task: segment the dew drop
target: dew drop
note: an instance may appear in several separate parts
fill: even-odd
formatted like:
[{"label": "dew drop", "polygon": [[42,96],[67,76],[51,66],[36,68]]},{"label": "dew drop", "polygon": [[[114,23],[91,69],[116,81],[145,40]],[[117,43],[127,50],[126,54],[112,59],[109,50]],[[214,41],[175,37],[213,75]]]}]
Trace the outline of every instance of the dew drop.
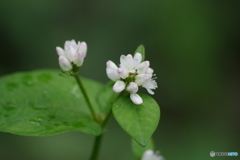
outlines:
[{"label": "dew drop", "polygon": [[63,125],[65,126],[69,126],[72,125],[68,122],[63,122]]},{"label": "dew drop", "polygon": [[3,109],[6,111],[12,111],[16,109],[15,105],[12,104],[8,102],[9,103],[7,103],[3,105]]},{"label": "dew drop", "polygon": [[71,126],[73,126],[77,128],[80,128],[86,126],[81,123],[83,122],[73,122],[72,124],[71,122]]},{"label": "dew drop", "polygon": [[45,126],[46,131],[47,130],[50,130],[54,128],[51,126]]},{"label": "dew drop", "polygon": [[81,96],[81,94],[77,85],[75,85],[72,90],[71,93],[72,94],[77,98],[80,98]]},{"label": "dew drop", "polygon": [[30,119],[29,122],[36,125],[41,125],[41,121],[34,119]]},{"label": "dew drop", "polygon": [[36,104],[33,102],[29,102],[29,106],[33,107],[32,108],[32,109],[37,110],[47,110],[49,109],[45,106],[47,105]]},{"label": "dew drop", "polygon": [[26,86],[31,87],[31,86],[35,85],[35,84],[31,75],[24,75],[22,78],[22,83]]},{"label": "dew drop", "polygon": [[37,119],[37,120],[42,121],[46,118],[42,116],[38,116]]},{"label": "dew drop", "polygon": [[51,120],[55,119],[55,115],[49,115],[47,119],[47,121],[51,121]]},{"label": "dew drop", "polygon": [[60,126],[62,124],[58,123],[55,123],[54,126]]},{"label": "dew drop", "polygon": [[47,83],[51,81],[52,80],[52,76],[48,74],[42,74],[38,76],[37,79],[42,82]]},{"label": "dew drop", "polygon": [[43,97],[46,99],[50,99],[50,95],[49,95],[48,91],[43,91]]},{"label": "dew drop", "polygon": [[9,84],[8,82],[6,86],[8,89],[8,91],[12,91],[17,88],[18,88],[18,84],[14,82],[9,82]]},{"label": "dew drop", "polygon": [[4,115],[5,118],[10,117],[10,115]]}]

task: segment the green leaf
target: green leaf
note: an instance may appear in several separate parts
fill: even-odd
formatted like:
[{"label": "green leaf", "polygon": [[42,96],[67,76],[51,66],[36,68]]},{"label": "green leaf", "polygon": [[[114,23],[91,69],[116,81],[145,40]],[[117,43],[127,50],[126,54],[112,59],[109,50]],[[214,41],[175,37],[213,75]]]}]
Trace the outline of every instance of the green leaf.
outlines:
[{"label": "green leaf", "polygon": [[[31,136],[44,136],[56,134],[69,131],[79,131],[96,136],[101,134],[102,131],[100,126],[93,120],[84,98],[73,78],[63,78],[58,75],[59,71],[51,70],[38,70],[33,72],[18,73],[6,76],[0,78],[0,131],[7,132],[15,134]],[[98,107],[95,101],[98,91],[102,88],[101,84],[88,79],[82,78],[83,83],[95,108],[99,108]]]},{"label": "green leaf", "polygon": [[116,120],[123,129],[124,130],[138,143],[142,146],[146,146],[150,138],[157,127],[160,117],[160,110],[158,105],[156,101],[151,97],[147,95],[143,94],[139,94],[142,98],[143,99],[143,103],[141,105],[137,105],[133,103],[130,99],[129,95],[120,97],[115,101],[112,108],[114,116]]},{"label": "green leaf", "polygon": [[115,82],[111,81],[108,82],[108,83],[101,88],[99,92],[97,97],[97,101],[99,105],[101,113],[105,113],[104,114],[108,113],[112,106],[112,104],[111,103],[116,99],[119,94],[120,93],[117,93],[113,92],[112,88]]},{"label": "green leaf", "polygon": [[66,72],[62,73],[57,74],[62,77],[69,78],[70,77],[70,73],[69,72]]},{"label": "green leaf", "polygon": [[152,139],[149,140],[148,144],[144,147],[140,146],[136,141],[132,139],[131,141],[131,145],[132,151],[136,159],[141,159],[141,158],[143,154],[146,150],[153,150],[154,152],[154,144]]},{"label": "green leaf", "polygon": [[138,46],[138,47],[134,53],[134,55],[137,53],[141,53],[142,57],[142,61],[146,60],[145,59],[145,49],[143,45],[142,45]]}]

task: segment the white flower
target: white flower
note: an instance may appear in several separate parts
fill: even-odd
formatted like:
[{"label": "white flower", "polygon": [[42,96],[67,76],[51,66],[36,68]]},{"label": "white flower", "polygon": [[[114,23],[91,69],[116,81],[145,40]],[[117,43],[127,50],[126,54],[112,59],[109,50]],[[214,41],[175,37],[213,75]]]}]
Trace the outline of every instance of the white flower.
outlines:
[{"label": "white flower", "polygon": [[113,87],[113,91],[117,93],[122,92],[125,88],[130,94],[130,98],[134,104],[142,104],[143,102],[142,98],[137,94],[138,88],[138,86],[141,86],[147,89],[147,90],[150,94],[154,94],[155,93],[151,90],[157,88],[157,84],[153,77],[153,69],[148,67],[150,66],[150,61],[145,61],[141,62],[142,60],[142,56],[140,53],[136,53],[133,58],[129,53],[127,56],[123,55],[121,55],[120,59],[120,63],[119,67],[113,62],[109,60],[106,65],[106,71],[107,75],[112,81],[116,81],[116,82]]},{"label": "white flower", "polygon": [[131,98],[132,102],[138,105],[143,103],[143,101],[141,97],[137,94],[131,93],[130,96],[130,100]]},{"label": "white flower", "polygon": [[125,84],[123,81],[119,80],[117,80],[113,87],[113,91],[117,93],[118,93],[124,90],[126,85]]},{"label": "white flower", "polygon": [[151,150],[146,150],[143,155],[141,159],[142,160],[164,160],[164,157],[160,155],[157,154],[159,153],[153,154],[155,153]]},{"label": "white flower", "polygon": [[72,66],[68,59],[66,57],[62,56],[60,56],[58,60],[59,62],[60,67],[62,70],[64,72],[72,70]]},{"label": "white flower", "polygon": [[72,70],[74,66],[81,67],[83,63],[87,52],[87,44],[84,42],[80,42],[79,40],[77,44],[75,40],[70,40],[72,41],[66,41],[64,45],[64,49],[63,49],[60,47],[56,47],[56,50],[59,56],[59,62],[60,68],[61,68],[63,72],[67,72]]}]

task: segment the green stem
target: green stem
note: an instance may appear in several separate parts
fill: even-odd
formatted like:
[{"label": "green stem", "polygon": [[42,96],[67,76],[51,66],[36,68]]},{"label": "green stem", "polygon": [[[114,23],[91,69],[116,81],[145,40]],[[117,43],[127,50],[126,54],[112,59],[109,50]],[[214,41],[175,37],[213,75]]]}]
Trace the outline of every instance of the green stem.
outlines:
[{"label": "green stem", "polygon": [[[100,147],[103,134],[99,136],[98,136],[95,138],[94,147],[92,151],[91,157],[90,160],[97,160],[99,152],[99,149]],[[112,111],[111,108],[107,115],[103,122],[102,121],[101,127],[104,129],[106,126],[112,115]],[[116,100],[118,98],[124,94],[126,92],[121,92],[114,100],[111,104],[112,105]]]},{"label": "green stem", "polygon": [[100,147],[103,135],[99,135],[101,136],[98,136],[95,138],[94,147],[92,151],[91,157],[90,160],[97,160],[100,149]]},{"label": "green stem", "polygon": [[96,122],[99,122],[96,114],[94,111],[93,107],[88,96],[84,87],[79,76],[77,72],[73,74],[72,74],[75,78],[77,82],[79,87],[80,87],[80,89],[82,92],[89,108],[92,115],[92,116]]}]

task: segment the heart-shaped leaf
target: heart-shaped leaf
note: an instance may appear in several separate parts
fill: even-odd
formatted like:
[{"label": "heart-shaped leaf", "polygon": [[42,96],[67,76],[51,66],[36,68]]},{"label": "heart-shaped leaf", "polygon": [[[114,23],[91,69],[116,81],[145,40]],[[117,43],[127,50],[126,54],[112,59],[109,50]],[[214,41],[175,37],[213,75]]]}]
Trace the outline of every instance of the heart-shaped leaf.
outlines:
[{"label": "heart-shaped leaf", "polygon": [[123,129],[124,130],[138,143],[142,146],[146,146],[150,138],[154,132],[157,127],[160,117],[160,110],[158,105],[156,101],[151,97],[147,95],[143,94],[139,94],[142,98],[143,99],[143,103],[141,105],[137,105],[132,102],[129,97],[129,95],[119,97],[114,103],[112,109],[114,116],[116,120]]},{"label": "heart-shaped leaf", "polygon": [[[90,113],[84,98],[78,86],[73,78],[63,78],[58,75],[59,71],[51,70],[40,70],[24,73],[18,73],[6,76],[0,78],[0,131],[13,133],[14,134],[34,136],[43,136],[56,134],[69,131],[79,131],[96,136],[101,134],[101,128],[93,119]],[[96,111],[97,110],[96,97],[99,90],[103,86],[99,83],[85,78],[81,78],[86,89],[90,99]]]}]

